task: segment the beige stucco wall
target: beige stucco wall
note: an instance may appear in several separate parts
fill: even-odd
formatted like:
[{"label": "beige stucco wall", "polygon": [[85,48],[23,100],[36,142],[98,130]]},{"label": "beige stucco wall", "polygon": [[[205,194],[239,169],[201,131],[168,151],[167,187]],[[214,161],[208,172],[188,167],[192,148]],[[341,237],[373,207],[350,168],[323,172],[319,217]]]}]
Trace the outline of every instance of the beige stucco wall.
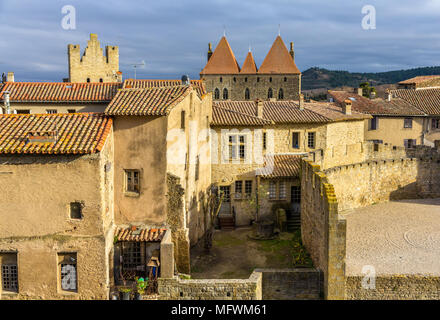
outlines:
[{"label": "beige stucco wall", "polygon": [[365,132],[365,136],[366,140],[383,140],[384,143],[386,143],[397,146],[404,146],[404,139],[416,139],[418,144],[423,144],[424,118],[418,117],[413,117],[412,128],[404,128],[404,121],[405,117],[378,117],[378,126],[376,130],[369,130],[369,124],[367,119],[364,124]]},{"label": "beige stucco wall", "polygon": [[[107,299],[109,286],[108,253],[112,244],[113,214],[112,205],[112,184],[111,169],[104,173],[104,165],[112,160],[112,144],[107,142],[101,154],[78,156],[27,156],[1,157],[0,174],[0,251],[7,252],[17,252],[19,293],[10,295],[2,293],[1,298],[34,299]],[[63,293],[59,288],[57,264],[57,253],[77,252],[78,293]],[[83,203],[82,220],[70,219],[70,202],[79,201]]]}]

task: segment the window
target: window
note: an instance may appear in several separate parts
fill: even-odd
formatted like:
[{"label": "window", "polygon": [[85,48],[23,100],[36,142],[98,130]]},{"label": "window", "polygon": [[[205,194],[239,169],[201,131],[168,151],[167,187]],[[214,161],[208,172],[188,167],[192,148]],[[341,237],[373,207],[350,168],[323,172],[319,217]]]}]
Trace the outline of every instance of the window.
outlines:
[{"label": "window", "polygon": [[284,98],[284,93],[282,88],[280,88],[278,94],[278,98],[279,100],[283,100]]},{"label": "window", "polygon": [[230,186],[220,186],[220,194],[223,195],[223,202],[230,202]]},{"label": "window", "polygon": [[298,186],[292,186],[291,189],[291,202],[296,203],[300,203],[301,201],[301,188]]},{"label": "window", "polygon": [[432,130],[435,129],[439,129],[440,127],[440,119],[432,119],[432,124],[431,128]]},{"label": "window", "polygon": [[82,219],[82,207],[83,207],[81,203],[79,202],[71,202],[70,205],[70,218],[73,219]]},{"label": "window", "polygon": [[246,155],[246,142],[245,144],[246,139],[244,135],[229,135],[229,158],[233,160],[244,159],[245,159]]},{"label": "window", "polygon": [[60,284],[60,288],[64,291],[77,292],[77,253],[58,253],[58,269]]},{"label": "window", "polygon": [[129,192],[134,192],[139,193],[140,191],[139,182],[139,178],[140,174],[139,170],[125,170],[126,182],[126,191]]},{"label": "window", "polygon": [[235,199],[241,199],[242,197],[242,193],[243,181],[235,181]]},{"label": "window", "polygon": [[185,111],[181,111],[181,129],[185,129]]},{"label": "window", "polygon": [[67,112],[70,113],[76,113],[76,110],[74,109],[68,109]]},{"label": "window", "polygon": [[280,183],[279,181],[279,199],[283,200],[286,199],[286,186],[285,182],[281,181]]},{"label": "window", "polygon": [[87,78],[86,82],[87,80],[87,83],[90,83],[90,78]]},{"label": "window", "polygon": [[268,99],[274,98],[273,97],[273,92],[271,88],[269,88],[268,91]]},{"label": "window", "polygon": [[228,90],[225,88],[223,91],[223,99],[226,100],[228,99]]},{"label": "window", "polygon": [[236,81],[236,77],[233,77],[234,84]]},{"label": "window", "polygon": [[18,292],[18,274],[17,257],[17,253],[0,253],[1,276],[2,288],[3,291],[14,292]]},{"label": "window", "polygon": [[414,139],[405,139],[404,142],[404,146],[407,148],[414,148],[416,145],[416,140]]},{"label": "window", "polygon": [[373,118],[369,120],[369,130],[377,130],[378,126],[378,118],[373,116]]},{"label": "window", "polygon": [[292,148],[297,149],[299,149],[299,147],[300,133],[298,132],[293,132],[292,135]]},{"label": "window", "polygon": [[141,247],[141,243],[140,242],[136,242],[132,241],[134,242],[122,242],[122,267],[125,269],[136,269],[138,265],[141,265],[142,261]]},{"label": "window", "polygon": [[269,184],[269,199],[273,200],[276,199],[276,182],[274,181],[270,181]]},{"label": "window", "polygon": [[198,181],[199,179],[200,164],[200,160],[199,156],[196,157],[195,172],[195,181]]},{"label": "window", "polygon": [[250,98],[250,91],[247,87],[245,90],[245,100],[249,100]]},{"label": "window", "polygon": [[265,132],[263,132],[263,149],[266,150],[267,146],[267,133]]},{"label": "window", "polygon": [[28,109],[24,109],[20,110],[15,110],[16,112],[14,113],[19,114],[30,114],[30,110]]},{"label": "window", "polygon": [[260,82],[260,78],[258,76],[257,78],[257,82]]},{"label": "window", "polygon": [[57,112],[57,110],[55,109],[47,109],[46,112],[48,114],[56,114]]},{"label": "window", "polygon": [[247,76],[246,78],[245,76],[245,82],[249,81],[248,80]]},{"label": "window", "polygon": [[250,197],[252,194],[252,180],[246,180],[245,183],[245,195],[246,197]]},{"label": "window", "polygon": [[284,82],[287,82],[287,77],[284,77]]},{"label": "window", "polygon": [[99,80],[100,83],[103,83],[103,79],[101,77]]},{"label": "window", "polygon": [[269,80],[269,82],[272,82],[272,77],[270,77]]},{"label": "window", "polygon": [[412,128],[412,118],[405,118],[404,121],[404,128]]},{"label": "window", "polygon": [[219,80],[220,82],[221,84],[223,80],[221,76]]},{"label": "window", "polygon": [[220,100],[220,92],[218,88],[216,88],[214,92],[214,99],[218,100],[219,98]]},{"label": "window", "polygon": [[314,149],[315,147],[315,132],[308,132],[308,148]]}]

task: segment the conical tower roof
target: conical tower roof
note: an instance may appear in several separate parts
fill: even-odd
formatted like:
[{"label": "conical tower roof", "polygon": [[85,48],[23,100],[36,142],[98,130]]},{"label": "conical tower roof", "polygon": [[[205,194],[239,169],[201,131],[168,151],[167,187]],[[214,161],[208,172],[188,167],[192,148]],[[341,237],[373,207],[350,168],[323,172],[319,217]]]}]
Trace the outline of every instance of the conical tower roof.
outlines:
[{"label": "conical tower roof", "polygon": [[256,74],[257,72],[257,67],[251,51],[249,51],[245,60],[243,64],[242,68],[240,72],[242,74]]},{"label": "conical tower roof", "polygon": [[223,36],[220,41],[208,62],[202,71],[200,75],[207,74],[237,74],[241,71],[238,63],[232,50],[225,36]]},{"label": "conical tower roof", "polygon": [[301,73],[297,67],[293,59],[283,41],[281,37],[277,36],[270,50],[259,69],[258,74],[299,74]]}]

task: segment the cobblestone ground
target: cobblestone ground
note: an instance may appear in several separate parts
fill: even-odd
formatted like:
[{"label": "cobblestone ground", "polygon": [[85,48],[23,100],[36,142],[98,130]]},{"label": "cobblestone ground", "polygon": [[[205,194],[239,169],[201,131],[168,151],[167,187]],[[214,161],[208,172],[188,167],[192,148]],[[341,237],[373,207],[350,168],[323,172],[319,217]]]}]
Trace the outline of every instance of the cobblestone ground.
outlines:
[{"label": "cobblestone ground", "polygon": [[440,275],[440,199],[423,199],[421,200],[414,200],[394,201],[370,206],[342,213],[347,218],[347,238],[346,275],[361,275],[363,266],[370,265],[374,267],[377,274],[423,274]]}]

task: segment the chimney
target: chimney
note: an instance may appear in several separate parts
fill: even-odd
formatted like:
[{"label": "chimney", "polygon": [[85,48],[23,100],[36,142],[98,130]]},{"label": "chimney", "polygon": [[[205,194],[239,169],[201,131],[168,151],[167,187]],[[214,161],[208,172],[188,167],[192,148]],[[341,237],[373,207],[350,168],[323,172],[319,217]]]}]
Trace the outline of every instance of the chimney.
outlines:
[{"label": "chimney", "polygon": [[7,82],[14,82],[14,72],[8,72],[7,77]]},{"label": "chimney", "polygon": [[388,88],[387,91],[387,100],[390,102],[392,99],[392,94],[390,90]]},{"label": "chimney", "polygon": [[376,98],[376,94],[373,90],[371,93],[370,91],[370,99],[375,99]]},{"label": "chimney", "polygon": [[6,114],[10,114],[10,93],[9,91],[6,91],[3,93],[4,97],[4,104],[6,112]]},{"label": "chimney", "polygon": [[294,43],[292,42],[290,42],[290,54],[292,57],[293,60],[294,58]]},{"label": "chimney", "polygon": [[352,113],[352,101],[348,99],[346,99],[343,104],[343,113],[347,115],[351,115]]},{"label": "chimney", "polygon": [[212,44],[210,43],[209,42],[208,46],[207,61],[209,61],[211,57],[213,52],[212,51]]},{"label": "chimney", "polygon": [[259,99],[255,102],[257,102],[257,117],[262,118],[263,118],[263,101]]},{"label": "chimney", "polygon": [[357,88],[357,95],[362,96],[363,96],[363,88],[359,88],[361,87]]},{"label": "chimney", "polygon": [[304,110],[304,96],[305,95],[301,94],[299,96],[299,108],[300,110]]}]

